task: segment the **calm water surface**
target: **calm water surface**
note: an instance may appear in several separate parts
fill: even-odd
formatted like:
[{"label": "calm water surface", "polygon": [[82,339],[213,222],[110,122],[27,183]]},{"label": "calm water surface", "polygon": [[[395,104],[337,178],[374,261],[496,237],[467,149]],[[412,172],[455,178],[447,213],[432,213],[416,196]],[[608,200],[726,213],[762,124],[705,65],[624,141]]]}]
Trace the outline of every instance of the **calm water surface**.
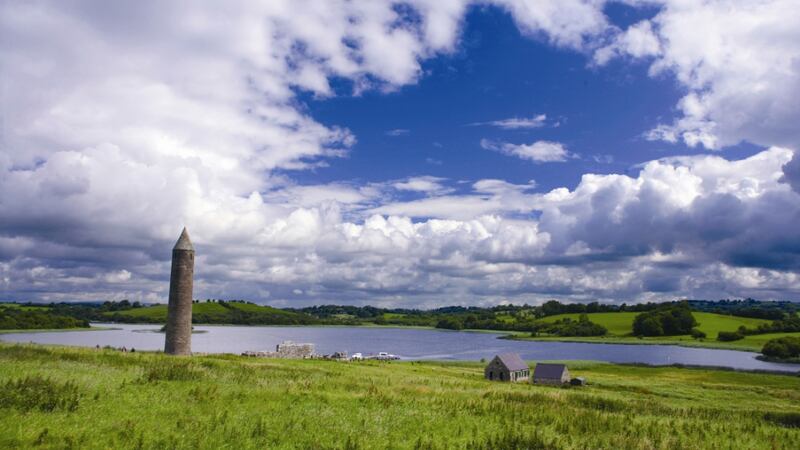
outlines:
[{"label": "calm water surface", "polygon": [[[525,360],[595,360],[619,363],[682,364],[799,372],[800,367],[794,365],[763,362],[756,359],[756,353],[726,350],[691,348],[667,345],[628,345],[498,340],[499,334],[399,328],[325,327],[213,326],[195,326],[195,331],[203,331],[193,335],[192,349],[197,352],[220,353],[239,353],[249,350],[274,350],[275,345],[285,340],[314,343],[318,353],[329,354],[338,351],[373,353],[383,351],[399,355],[404,359],[469,360],[489,359],[496,354],[506,352],[518,352]],[[95,324],[113,330],[0,334],[0,341],[25,342],[93,347],[97,345],[133,348],[140,350],[163,350],[164,334],[156,332],[161,325]]]}]

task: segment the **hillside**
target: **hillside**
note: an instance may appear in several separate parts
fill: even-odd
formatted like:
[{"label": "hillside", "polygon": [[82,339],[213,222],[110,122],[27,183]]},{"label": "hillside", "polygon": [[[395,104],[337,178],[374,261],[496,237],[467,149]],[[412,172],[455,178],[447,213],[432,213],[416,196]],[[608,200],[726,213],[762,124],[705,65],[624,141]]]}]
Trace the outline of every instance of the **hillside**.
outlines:
[{"label": "hillside", "polygon": [[[608,330],[608,335],[601,337],[573,337],[566,338],[544,337],[531,338],[525,337],[517,337],[518,339],[535,340],[557,340],[562,341],[585,342],[623,343],[640,344],[677,344],[689,346],[696,346],[724,348],[753,351],[760,351],[766,341],[774,338],[786,336],[800,336],[800,333],[775,333],[747,336],[742,340],[731,342],[720,342],[715,339],[720,331],[735,331],[740,326],[754,328],[761,324],[771,322],[766,320],[702,312],[692,312],[699,324],[697,328],[706,333],[707,338],[701,341],[696,340],[687,335],[683,336],[667,336],[648,338],[638,338],[631,335],[633,320],[639,312],[611,312],[609,313],[591,313],[587,314],[591,321],[605,326]],[[552,322],[565,318],[577,319],[580,314],[560,314],[539,319],[545,322]]]},{"label": "hillside", "polygon": [[13,330],[51,330],[84,329],[89,327],[89,321],[61,315],[53,314],[49,309],[29,307],[13,304],[0,304],[0,332],[7,332]]},{"label": "hillside", "polygon": [[[247,303],[237,302],[201,302],[193,304],[192,308],[193,322],[204,324],[285,325],[302,325],[319,323],[317,319],[306,314]],[[154,323],[165,323],[167,314],[167,304],[156,305],[113,312],[106,312],[102,315],[109,320],[123,322]]]},{"label": "hillside", "polygon": [[[716,339],[718,331],[734,331],[740,326],[754,328],[763,323],[771,322],[767,320],[741,317],[701,312],[692,312],[699,324],[697,328],[706,333],[709,339]],[[610,336],[625,336],[631,334],[633,321],[639,312],[613,312],[611,313],[589,313],[588,316],[591,321],[604,326],[608,329]],[[577,321],[579,314],[561,314],[542,318],[543,322],[553,322],[567,317]]]},{"label": "hillside", "polygon": [[[277,360],[222,356],[175,358],[153,353],[122,354],[116,351],[0,344],[0,447],[161,448],[193,449],[198,448],[421,448],[432,449],[457,448],[488,449],[519,448],[581,449],[586,448],[742,448],[755,449],[800,448],[800,377],[674,368],[653,368],[595,363],[569,363],[573,375],[587,377],[590,386],[570,389],[483,381],[481,363],[345,363],[317,360]],[[45,394],[33,397],[29,386],[42,387]]]}]

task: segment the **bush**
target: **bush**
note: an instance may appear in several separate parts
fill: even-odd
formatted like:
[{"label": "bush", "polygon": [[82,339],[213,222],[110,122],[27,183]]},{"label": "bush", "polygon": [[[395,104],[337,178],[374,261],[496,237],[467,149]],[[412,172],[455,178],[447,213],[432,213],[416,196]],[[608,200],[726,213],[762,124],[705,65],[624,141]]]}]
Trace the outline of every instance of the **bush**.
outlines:
[{"label": "bush", "polygon": [[707,337],[706,333],[696,328],[693,328],[690,333],[691,337],[695,339],[704,339]]},{"label": "bush", "polygon": [[740,340],[744,338],[744,333],[743,335],[740,331],[732,332],[720,331],[717,336],[717,340],[723,342],[728,342]]},{"label": "bush", "polygon": [[744,329],[744,334],[762,334],[784,332],[800,332],[800,318],[795,314],[781,320],[776,320],[768,324],[761,324],[754,329]]},{"label": "bush", "polygon": [[794,412],[766,412],[763,418],[767,421],[772,422],[785,427],[794,428],[800,428],[800,413]]},{"label": "bush", "polygon": [[578,322],[568,318],[561,319],[551,323],[544,323],[537,325],[533,335],[535,335],[540,332],[547,333],[563,337],[572,336],[576,337],[595,336],[602,336],[608,333],[607,327],[591,322],[586,314],[580,314]]},{"label": "bush", "polygon": [[60,410],[72,412],[76,410],[80,402],[81,394],[76,384],[71,382],[61,383],[36,375],[16,380],[12,380],[5,383],[0,391],[0,408],[15,408],[25,412],[35,410],[46,412]]},{"label": "bush", "polygon": [[762,354],[765,356],[783,359],[796,358],[800,357],[800,338],[794,337],[784,337],[782,338],[772,339],[765,343],[762,349]]},{"label": "bush", "polygon": [[455,330],[459,330],[463,329],[463,324],[457,319],[448,317],[438,321],[435,328]]},{"label": "bush", "polygon": [[664,308],[642,313],[636,316],[633,323],[633,334],[637,336],[668,336],[689,334],[697,324],[695,319],[686,303],[676,304]]}]

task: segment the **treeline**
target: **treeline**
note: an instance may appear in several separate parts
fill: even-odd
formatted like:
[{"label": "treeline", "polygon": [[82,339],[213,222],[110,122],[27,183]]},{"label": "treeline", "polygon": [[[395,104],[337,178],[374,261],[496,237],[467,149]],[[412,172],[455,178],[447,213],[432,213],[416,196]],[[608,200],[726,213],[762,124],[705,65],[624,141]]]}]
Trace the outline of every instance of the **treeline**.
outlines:
[{"label": "treeline", "polygon": [[367,323],[382,325],[411,326],[425,326],[456,330],[467,329],[486,329],[506,331],[531,331],[537,318],[535,314],[536,307],[525,305],[501,305],[489,308],[473,307],[451,306],[428,310],[400,308],[380,308],[369,306],[320,305],[316,306],[285,310],[312,315],[327,324],[360,325]]},{"label": "treeline", "polygon": [[[214,324],[259,325],[309,325],[322,324],[326,322],[308,314],[296,313],[280,309],[262,306],[242,300],[224,300],[208,299],[203,301],[195,300],[193,304],[206,303],[215,303],[222,307],[220,311],[205,312],[203,308],[193,308],[195,311],[192,317],[193,323]],[[123,300],[118,302],[84,303],[22,304],[28,308],[41,313],[67,317],[84,323],[93,322],[140,323],[163,323],[165,319],[165,310],[160,314],[127,314],[133,310],[153,307],[141,303]]]},{"label": "treeline", "polygon": [[541,333],[545,333],[550,335],[564,337],[577,337],[602,336],[608,333],[607,328],[599,324],[590,321],[586,313],[579,315],[578,320],[573,320],[569,318],[564,318],[548,323],[546,322],[537,324],[534,329],[533,336],[537,336]]},{"label": "treeline", "polygon": [[76,319],[71,317],[55,314],[48,310],[32,310],[13,307],[0,307],[0,329],[7,330],[51,329],[84,328],[88,328],[90,323],[86,320]]},{"label": "treeline", "polygon": [[37,304],[27,303],[22,305],[29,307],[39,307],[56,315],[71,317],[75,319],[90,322],[109,321],[109,314],[119,313],[125,311],[144,307],[144,305],[137,301],[132,302],[126,299],[119,301],[107,301],[100,303],[65,303],[65,302],[45,304]]},{"label": "treeline", "polygon": [[786,301],[763,302],[751,298],[747,298],[742,300],[731,300],[727,299],[715,301],[701,300],[688,300],[688,303],[693,310],[703,312],[707,312],[726,315],[771,320],[778,320],[782,319],[787,315],[791,315],[798,311],[798,305],[794,303]]},{"label": "treeline", "polygon": [[[800,331],[799,321],[793,311],[794,305],[784,302],[760,302],[752,299],[711,301],[699,300],[636,304],[567,303],[551,300],[539,306],[526,305],[500,305],[492,307],[473,307],[451,306],[427,310],[403,308],[383,308],[371,306],[327,305],[280,309],[257,305],[249,301],[205,299],[193,303],[215,303],[224,307],[223,311],[206,308],[194,308],[193,321],[197,323],[255,325],[361,325],[365,324],[438,327],[444,329],[482,329],[504,331],[519,331],[560,336],[600,336],[608,332],[604,328],[584,318],[545,323],[540,320],[545,317],[562,314],[584,314],[610,312],[638,312],[631,333],[638,336],[660,336],[690,334],[698,339],[704,337],[696,327],[691,311],[711,311],[726,314],[772,319],[773,323],[754,329],[738,330],[720,334],[721,339],[736,339],[747,334]],[[164,322],[163,311],[160,315],[145,313],[128,314],[132,310],[150,307],[137,302],[123,300],[118,302],[78,303],[24,304],[30,307],[37,306],[56,315],[69,317],[82,321],[133,323],[160,323]]]},{"label": "treeline", "polygon": [[286,310],[308,314],[320,318],[333,318],[345,316],[350,316],[360,318],[371,318],[378,317],[389,311],[400,311],[398,310],[387,310],[370,306],[361,307],[344,305],[320,305],[296,309],[288,308]]},{"label": "treeline", "polygon": [[308,314],[296,313],[268,307],[242,308],[241,305],[252,305],[251,303],[240,301],[215,301],[224,308],[224,312],[220,313],[206,313],[200,312],[193,314],[192,319],[193,323],[212,324],[257,325],[311,325],[320,324],[322,321]]},{"label": "treeline", "polygon": [[637,312],[654,310],[664,305],[664,303],[647,303],[628,305],[627,303],[617,304],[602,304],[598,302],[585,303],[562,303],[555,300],[550,300],[537,308],[537,315],[543,317],[562,314],[575,313],[625,312]]}]

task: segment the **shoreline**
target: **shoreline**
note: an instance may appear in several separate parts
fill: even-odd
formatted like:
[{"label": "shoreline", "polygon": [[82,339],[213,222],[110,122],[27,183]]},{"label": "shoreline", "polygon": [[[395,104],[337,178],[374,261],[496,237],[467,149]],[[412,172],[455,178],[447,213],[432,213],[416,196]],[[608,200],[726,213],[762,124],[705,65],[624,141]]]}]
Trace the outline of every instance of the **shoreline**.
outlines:
[{"label": "shoreline", "polygon": [[107,327],[99,327],[91,326],[87,328],[73,328],[51,329],[22,329],[0,330],[0,334],[17,334],[38,333],[66,332],[94,331],[104,331],[113,330],[119,328]]},{"label": "shoreline", "polygon": [[[705,365],[676,363],[666,364],[655,364],[636,362],[614,362],[610,361],[578,359],[574,360],[554,359],[534,361],[538,363],[558,363],[567,364],[577,370],[585,369],[586,367],[606,365],[621,367],[657,369],[668,369],[735,372],[733,373],[777,375],[795,377],[800,376],[800,360],[796,371],[761,369],[747,369],[716,365]],[[118,353],[124,353],[115,348],[102,347],[98,349],[91,347],[75,346],[64,344],[42,344],[31,342],[16,342],[0,341],[0,348],[17,346],[42,348],[52,350],[72,350],[81,351],[85,350]],[[423,359],[406,359],[389,362],[393,364],[413,365],[420,364],[472,367],[482,367],[486,364],[479,360]],[[235,353],[214,353],[196,352],[190,356],[194,358],[217,357],[251,360],[253,358]],[[137,350],[132,354],[151,355],[164,355],[162,350]],[[268,361],[295,361],[295,360],[283,358],[259,358]],[[300,359],[296,361],[313,361],[336,362],[323,359]],[[779,363],[788,363],[785,361],[769,361]],[[534,362],[532,359],[525,362]]]},{"label": "shoreline", "polygon": [[654,340],[644,341],[637,338],[616,337],[598,338],[594,339],[577,337],[536,337],[512,335],[502,337],[505,339],[521,341],[540,342],[557,342],[580,343],[614,345],[650,345],[677,346],[687,348],[704,348],[708,349],[736,351],[760,354],[760,348],[753,346],[729,345],[715,341],[714,342],[702,341],[660,340]]},{"label": "shoreline", "polygon": [[756,359],[766,362],[785,364],[793,364],[798,366],[798,369],[800,369],[800,358],[792,358],[786,359],[773,357],[769,357],[764,355],[759,355]]},{"label": "shoreline", "polygon": [[[458,332],[492,334],[497,335],[497,339],[532,342],[555,342],[588,344],[652,346],[672,346],[686,348],[698,348],[716,350],[736,351],[756,355],[756,359],[766,362],[784,364],[800,365],[800,360],[782,360],[765,358],[756,347],[726,345],[715,342],[700,342],[669,340],[651,340],[643,341],[637,338],[625,337],[590,338],[572,337],[532,337],[526,332],[518,332],[498,330],[472,329],[454,330],[423,326],[381,325],[374,324],[356,325],[333,324],[319,325],[262,325],[228,324],[194,324],[194,326],[223,327],[301,328],[305,327],[322,328],[352,328],[428,330],[443,332]],[[48,329],[0,330],[0,335],[11,334],[51,333],[60,332],[97,331],[120,330],[114,325],[156,326],[164,324],[149,323],[92,322],[92,326],[88,328]],[[203,330],[195,330],[193,334],[207,333]],[[156,330],[141,330],[138,332],[159,332]]]},{"label": "shoreline", "polygon": [[[525,334],[529,332],[500,330],[478,329],[466,329],[456,330],[433,327],[434,326],[412,326],[388,324],[387,325],[375,324],[296,324],[289,325],[281,324],[229,324],[207,323],[193,323],[192,326],[229,327],[267,327],[278,328],[299,327],[332,328],[370,328],[430,330],[446,332],[462,332],[475,333],[498,334],[506,336],[517,336]],[[91,323],[114,325],[164,326],[164,323],[139,323],[117,322],[93,322]]]},{"label": "shoreline", "polygon": [[[603,337],[531,337],[529,332],[500,330],[472,329],[453,330],[426,326],[414,326],[367,324],[360,325],[344,324],[299,325],[236,324],[196,323],[192,326],[221,327],[260,327],[283,328],[294,327],[339,328],[405,329],[420,330],[429,330],[443,332],[459,332],[493,334],[499,335],[498,339],[535,342],[554,342],[617,345],[650,345],[673,346],[688,348],[702,348],[720,350],[726,350],[760,354],[760,348],[753,346],[733,345],[711,341],[689,341],[662,339],[658,340],[644,340],[636,338],[619,336]],[[50,332],[100,331],[105,330],[113,330],[115,325],[156,326],[163,326],[163,323],[92,322],[92,324],[111,325],[109,326],[93,326],[89,328],[51,329],[0,330],[0,334]]]}]

